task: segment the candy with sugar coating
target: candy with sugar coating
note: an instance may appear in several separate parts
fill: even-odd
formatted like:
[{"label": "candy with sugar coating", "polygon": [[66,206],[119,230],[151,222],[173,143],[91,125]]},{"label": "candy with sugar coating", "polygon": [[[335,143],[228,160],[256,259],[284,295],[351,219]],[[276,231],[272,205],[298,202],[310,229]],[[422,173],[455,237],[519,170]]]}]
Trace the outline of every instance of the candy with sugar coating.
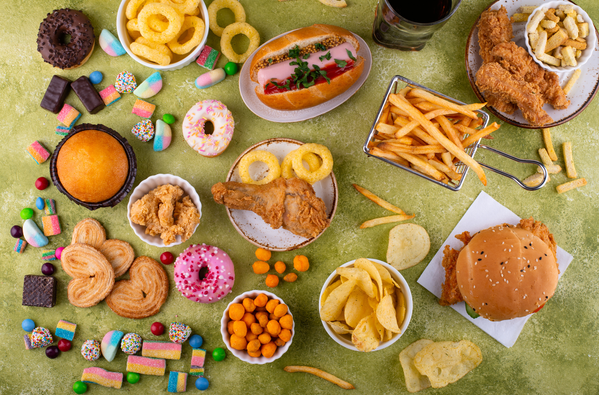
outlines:
[{"label": "candy with sugar coating", "polygon": [[34,348],[31,342],[31,339],[29,334],[25,334],[24,336],[24,340],[25,348],[28,350],[34,349],[35,347]]},{"label": "candy with sugar coating", "polygon": [[169,147],[172,139],[172,132],[171,127],[167,123],[162,120],[156,120],[156,129],[153,148],[156,152],[162,151]]},{"label": "candy with sugar coating", "polygon": [[72,341],[76,332],[77,324],[64,320],[60,320],[57,325],[55,334],[56,336],[67,340]]},{"label": "candy with sugar coating", "polygon": [[202,349],[193,349],[192,352],[191,366],[190,371],[190,375],[197,376],[203,376],[204,372],[204,363],[206,354],[206,350]]},{"label": "candy with sugar coating", "polygon": [[187,340],[191,334],[192,330],[188,325],[183,324],[179,322],[174,322],[170,324],[169,331],[169,339],[173,342],[181,344]]},{"label": "candy with sugar coating", "polygon": [[199,56],[196,61],[197,64],[208,69],[209,70],[213,70],[220,56],[220,52],[212,48],[207,45],[205,45]]},{"label": "candy with sugar coating", "polygon": [[137,123],[132,129],[132,133],[141,141],[146,142],[153,138],[155,133],[154,126],[150,120],[145,120]]},{"label": "candy with sugar coating", "polygon": [[115,358],[120,342],[124,334],[123,332],[117,330],[113,330],[108,332],[103,338],[101,344],[101,351],[106,360],[110,362]]},{"label": "candy with sugar coating", "polygon": [[149,358],[141,356],[130,355],[127,360],[127,371],[141,374],[150,375],[162,376],[165,374],[166,364],[166,359],[159,359]]},{"label": "candy with sugar coating", "polygon": [[72,129],[64,126],[59,125],[56,127],[55,134],[56,134],[60,136],[67,136],[70,131]]},{"label": "candy with sugar coating", "polygon": [[168,392],[173,393],[186,392],[187,373],[174,371],[170,371],[169,374],[168,389],[167,387]]},{"label": "candy with sugar coating", "polygon": [[108,106],[114,103],[120,99],[121,99],[121,96],[114,86],[115,85],[110,85],[98,93],[100,94],[100,96],[104,102],[106,106]]},{"label": "candy with sugar coating", "polygon": [[48,261],[51,260],[56,260],[55,250],[42,250],[42,260]]},{"label": "candy with sugar coating", "polygon": [[200,89],[205,89],[210,87],[224,80],[226,76],[226,74],[222,68],[218,68],[207,73],[201,75],[197,78],[195,82],[195,86]]},{"label": "candy with sugar coating", "polygon": [[136,80],[133,74],[129,72],[125,71],[118,74],[116,79],[115,88],[117,92],[122,93],[132,93],[137,86]]},{"label": "candy with sugar coating", "polygon": [[40,164],[46,161],[50,156],[50,155],[49,151],[44,148],[37,140],[27,147],[27,151],[31,157],[35,160],[37,164]]},{"label": "candy with sugar coating", "polygon": [[151,75],[137,87],[133,93],[137,96],[141,98],[149,98],[157,94],[162,88],[163,84],[161,74],[158,72],[156,72]]},{"label": "candy with sugar coating", "polygon": [[100,356],[100,343],[96,340],[86,340],[82,346],[81,351],[82,356],[88,361],[91,362],[96,361]]},{"label": "candy with sugar coating", "polygon": [[14,249],[15,252],[19,253],[23,253],[27,245],[27,242],[21,239],[17,239],[16,242]]},{"label": "candy with sugar coating", "polygon": [[134,114],[144,118],[150,118],[152,115],[156,107],[155,105],[144,101],[139,99],[137,99],[132,110],[132,114]]},{"label": "candy with sugar coating", "polygon": [[51,332],[47,328],[41,327],[36,327],[32,332],[31,337],[30,335],[31,344],[34,348],[38,348],[45,347],[53,343],[53,338]]},{"label": "candy with sugar coating", "polygon": [[120,42],[109,30],[103,29],[100,35],[99,40],[100,47],[110,56],[117,57],[125,54],[126,51]]},{"label": "candy with sugar coating", "polygon": [[97,367],[89,367],[84,369],[82,374],[81,381],[85,383],[91,383],[100,385],[106,387],[120,389],[122,385],[123,377],[122,373],[115,372],[111,372],[101,368]]},{"label": "candy with sugar coating", "polygon": [[44,200],[44,212],[49,215],[57,214],[56,213],[56,209],[55,202],[53,199],[47,198],[45,199]]},{"label": "candy with sugar coating", "polygon": [[145,340],[142,347],[142,356],[147,357],[160,358],[176,360],[180,359],[182,347],[181,344],[163,341],[159,341]]},{"label": "candy with sugar coating", "polygon": [[67,127],[72,128],[77,120],[81,117],[80,112],[70,105],[65,103],[63,107],[57,116],[58,121],[59,121]]},{"label": "candy with sugar coating", "polygon": [[48,238],[44,235],[35,222],[31,219],[27,219],[24,223],[23,228],[23,233],[25,238],[28,243],[34,247],[43,247],[48,244]]},{"label": "candy with sugar coating", "polygon": [[125,353],[131,355],[137,353],[141,349],[142,339],[140,335],[136,333],[128,333],[122,338],[121,345],[121,350]]},{"label": "candy with sugar coating", "polygon": [[42,217],[42,221],[43,225],[44,233],[45,236],[52,236],[57,235],[61,233],[61,228],[59,220],[57,215],[50,215]]}]

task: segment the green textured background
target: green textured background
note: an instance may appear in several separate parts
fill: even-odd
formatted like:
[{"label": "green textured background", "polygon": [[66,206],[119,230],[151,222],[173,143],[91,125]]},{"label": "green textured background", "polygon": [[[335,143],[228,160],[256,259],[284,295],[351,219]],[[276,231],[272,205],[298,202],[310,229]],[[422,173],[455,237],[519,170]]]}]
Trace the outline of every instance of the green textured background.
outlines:
[{"label": "green textured background", "polygon": [[[162,73],[165,84],[162,91],[149,101],[158,105],[153,120],[168,112],[177,116],[172,145],[164,152],[154,153],[151,143],[142,143],[128,132],[140,118],[129,113],[135,98],[131,94],[95,115],[89,115],[72,92],[66,101],[84,112],[79,122],[103,123],[127,137],[138,158],[137,184],[150,175],[169,172],[192,182],[203,202],[201,226],[187,243],[170,249],[176,255],[191,243],[206,243],[224,248],[235,262],[237,275],[233,293],[218,303],[203,305],[190,302],[178,293],[172,281],[168,299],[157,316],[137,321],[118,317],[103,302],[86,310],[69,305],[65,288],[69,279],[57,263],[58,304],[50,309],[21,306],[23,275],[40,273],[42,251],[29,246],[23,255],[14,254],[10,226],[22,223],[18,212],[24,207],[33,207],[37,195],[55,199],[63,233],[51,238],[50,248],[68,245],[73,226],[88,215],[103,223],[109,237],[131,242],[137,254],[158,258],[163,249],[148,246],[136,237],[126,220],[126,200],[114,208],[91,212],[70,202],[52,186],[41,193],[34,188],[35,178],[49,175],[49,161],[37,166],[24,150],[35,139],[52,149],[61,139],[55,134],[56,116],[38,106],[50,79],[55,73],[73,79],[99,69],[104,75],[102,88],[113,82],[117,73],[128,69],[141,82],[153,72],[126,56],[110,58],[97,46],[88,63],[77,69],[63,72],[44,63],[36,50],[37,27],[49,11],[65,7],[80,9],[90,17],[97,36],[104,27],[116,34],[117,0],[4,0],[0,14],[0,127],[3,135],[0,198],[2,213],[0,239],[0,394],[68,394],[84,367],[95,366],[125,373],[126,357],[121,351],[113,362],[87,363],[77,351],[86,339],[101,339],[108,330],[118,329],[152,339],[151,322],[185,322],[205,338],[205,348],[225,347],[219,331],[223,309],[234,296],[250,289],[265,289],[264,276],[251,272],[255,248],[234,230],[223,207],[213,203],[209,187],[224,179],[235,158],[250,145],[270,137],[286,137],[328,145],[335,159],[334,169],[339,185],[339,205],[333,223],[320,239],[300,251],[311,259],[311,267],[296,283],[280,285],[273,291],[288,303],[297,323],[293,345],[281,359],[264,366],[246,364],[230,355],[220,364],[207,357],[206,376],[210,381],[209,393],[342,393],[336,386],[308,374],[286,374],[281,368],[291,364],[316,366],[354,383],[357,393],[406,393],[398,355],[405,346],[422,337],[437,340],[470,340],[479,345],[485,358],[480,366],[457,383],[433,392],[443,394],[595,394],[599,392],[599,270],[598,265],[599,193],[597,99],[576,119],[552,131],[562,167],[561,142],[572,141],[578,171],[590,184],[583,188],[557,196],[554,185],[567,181],[564,173],[553,176],[550,185],[537,192],[526,192],[510,181],[487,171],[489,183],[485,191],[520,216],[532,216],[548,224],[559,244],[575,257],[549,304],[528,322],[514,347],[507,349],[448,308],[439,307],[435,297],[415,282],[426,265],[483,187],[471,173],[461,193],[452,192],[362,154],[362,146],[391,77],[399,74],[468,103],[476,101],[464,68],[465,41],[473,23],[490,1],[464,0],[458,12],[421,52],[415,54],[380,48],[370,39],[375,0],[349,0],[347,9],[333,9],[313,0],[243,0],[248,22],[258,29],[262,42],[288,30],[319,22],[341,25],[365,38],[373,53],[373,68],[364,86],[347,103],[315,119],[290,125],[267,122],[250,112],[239,97],[238,74],[207,90],[196,90],[193,80],[205,70],[193,64],[179,71]],[[413,222],[425,226],[431,237],[431,251],[423,263],[402,272],[411,286],[415,306],[411,324],[401,339],[387,349],[366,354],[349,351],[330,340],[318,317],[317,298],[325,278],[340,264],[359,257],[385,258],[389,224],[361,231],[357,226],[366,219],[390,214],[354,192],[351,183],[360,184],[417,216]],[[209,160],[191,150],[181,136],[181,120],[193,103],[205,99],[219,99],[229,107],[237,123],[234,138],[225,154]],[[59,318],[79,324],[72,350],[50,361],[41,350],[25,351],[20,324],[26,317],[54,331]],[[520,129],[504,124],[489,144],[520,157],[537,158],[536,150],[543,145],[540,131]],[[167,377],[143,376],[138,385],[123,383],[122,393],[166,393]],[[534,171],[533,167],[521,168],[490,153],[479,152],[476,158],[524,177]],[[191,350],[185,345],[182,360],[167,362],[168,370],[188,370]],[[599,13],[595,0],[582,0],[578,3],[597,21]],[[117,391],[89,384],[89,394],[113,394]],[[273,253],[273,259],[291,263],[294,253]],[[210,32],[207,44],[219,49],[219,39]],[[225,11],[218,15],[223,21],[231,17]],[[222,56],[218,64],[221,68],[228,61]],[[35,220],[41,224],[41,214],[36,210]],[[187,390],[196,391],[191,378]],[[166,269],[172,279],[173,266]]]}]

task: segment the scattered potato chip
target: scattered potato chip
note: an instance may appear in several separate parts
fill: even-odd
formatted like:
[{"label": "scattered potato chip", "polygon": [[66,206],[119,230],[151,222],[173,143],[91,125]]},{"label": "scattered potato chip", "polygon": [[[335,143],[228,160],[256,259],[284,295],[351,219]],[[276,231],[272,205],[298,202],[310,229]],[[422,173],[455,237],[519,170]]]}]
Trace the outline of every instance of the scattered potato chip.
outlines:
[{"label": "scattered potato chip", "polygon": [[356,280],[352,279],[340,285],[331,292],[325,301],[320,313],[321,319],[324,321],[331,321],[336,320],[341,313],[350,294],[356,285]]},{"label": "scattered potato chip", "polygon": [[349,296],[346,304],[344,310],[344,317],[346,322],[350,327],[355,328],[362,319],[372,314],[373,310],[370,305],[368,296],[358,287],[353,290]]},{"label": "scattered potato chip", "polygon": [[396,309],[394,305],[393,298],[390,294],[381,299],[376,311],[376,315],[377,319],[385,329],[389,330],[396,333],[402,333],[398,325],[396,313]]},{"label": "scattered potato chip", "polygon": [[337,274],[350,280],[355,280],[357,285],[370,297],[372,298],[376,297],[376,290],[373,290],[372,283],[369,274],[365,270],[356,268],[344,267],[339,267],[336,271]]},{"label": "scattered potato chip", "polygon": [[406,387],[409,392],[414,393],[424,389],[429,388],[431,384],[427,376],[421,374],[414,365],[414,358],[418,352],[427,346],[434,343],[433,341],[426,339],[420,339],[406,347],[405,349],[400,352],[399,357],[400,363],[404,372]]},{"label": "scattered potato chip", "polygon": [[425,258],[430,249],[430,240],[428,234],[424,228],[415,224],[401,224],[393,228],[389,234],[389,243],[387,253],[387,262],[398,270],[406,269],[417,264]]},{"label": "scattered potato chip", "polygon": [[376,322],[375,312],[369,316],[362,319],[356,327],[352,335],[352,342],[359,351],[368,352],[377,348],[380,343],[379,338],[379,334],[376,328],[375,320]]}]

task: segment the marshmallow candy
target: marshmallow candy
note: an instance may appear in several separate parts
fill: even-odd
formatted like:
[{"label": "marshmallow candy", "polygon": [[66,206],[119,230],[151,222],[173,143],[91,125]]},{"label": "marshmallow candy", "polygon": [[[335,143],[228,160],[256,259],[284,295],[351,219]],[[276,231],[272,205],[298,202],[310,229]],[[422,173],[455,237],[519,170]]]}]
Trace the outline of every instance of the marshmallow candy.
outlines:
[{"label": "marshmallow candy", "polygon": [[149,358],[141,356],[130,355],[127,360],[127,371],[141,374],[161,376],[165,375],[166,363],[165,359],[159,359]]},{"label": "marshmallow candy", "polygon": [[133,93],[137,96],[141,98],[149,98],[157,94],[161,90],[163,85],[162,78],[159,72],[156,72],[151,75],[137,87]]},{"label": "marshmallow candy", "polygon": [[100,96],[104,102],[106,106],[108,106],[112,104],[121,99],[121,96],[114,86],[115,85],[110,85],[98,93],[100,94]]},{"label": "marshmallow candy", "polygon": [[116,57],[123,55],[127,52],[126,51],[120,42],[109,30],[103,29],[100,35],[99,40],[100,47],[110,56]]},{"label": "marshmallow candy", "polygon": [[115,358],[117,350],[118,350],[120,342],[124,334],[123,332],[117,330],[113,330],[108,332],[103,338],[101,344],[101,351],[106,360],[110,362]]},{"label": "marshmallow candy", "polygon": [[76,332],[77,324],[69,322],[64,320],[60,320],[57,325],[57,326],[55,334],[56,336],[67,340],[72,341]]},{"label": "marshmallow candy", "polygon": [[91,362],[96,361],[100,356],[100,343],[96,340],[86,340],[82,346],[81,351],[82,356],[88,361]]},{"label": "marshmallow candy", "polygon": [[141,349],[142,339],[140,335],[136,333],[128,333],[122,338],[121,345],[121,350],[125,353],[131,355],[137,353]]},{"label": "marshmallow candy", "polygon": [[118,74],[116,79],[115,86],[116,91],[120,93],[130,93],[134,91],[137,86],[136,80],[133,74],[129,72],[125,71]]},{"label": "marshmallow candy", "polygon": [[205,89],[215,85],[225,79],[226,75],[225,71],[221,68],[219,68],[203,74],[198,77],[195,82],[195,86],[200,89]]},{"label": "marshmallow candy", "polygon": [[45,236],[52,236],[57,235],[61,233],[61,228],[58,216],[56,215],[50,215],[42,217],[42,221],[43,225],[44,233]]},{"label": "marshmallow candy", "polygon": [[46,161],[50,156],[50,155],[49,151],[44,148],[38,141],[36,141],[27,147],[27,151],[31,157],[35,160],[37,164],[40,164]]},{"label": "marshmallow candy", "polygon": [[171,143],[172,137],[172,131],[170,125],[162,120],[156,120],[156,129],[153,148],[156,152],[162,151],[169,147]]},{"label": "marshmallow candy", "polygon": [[168,386],[167,388],[168,392],[173,393],[186,392],[187,373],[174,371],[169,371],[169,377]]},{"label": "marshmallow candy", "polygon": [[19,238],[19,239],[16,240],[16,245],[15,243],[14,251],[18,253],[23,253],[27,245],[27,242]]},{"label": "marshmallow candy", "polygon": [[32,332],[30,338],[31,344],[34,348],[38,348],[45,347],[53,343],[53,338],[51,332],[47,328],[41,327],[36,327]]},{"label": "marshmallow candy", "polygon": [[35,222],[31,219],[27,219],[24,223],[23,228],[23,233],[25,238],[28,243],[34,247],[43,247],[49,243],[48,238],[44,235]]},{"label": "marshmallow candy", "polygon": [[207,45],[205,45],[199,56],[196,61],[197,64],[209,70],[213,70],[220,56],[220,52],[212,48]]},{"label": "marshmallow candy", "polygon": [[80,112],[70,105],[65,103],[62,109],[57,116],[58,121],[59,121],[67,127],[72,128],[77,120],[81,117]]},{"label": "marshmallow candy", "polygon": [[174,322],[170,324],[169,331],[169,339],[173,342],[181,344],[187,340],[191,334],[192,330],[188,325],[183,324],[179,322]]},{"label": "marshmallow candy", "polygon": [[150,140],[154,137],[155,131],[154,126],[150,120],[145,120],[137,123],[132,129],[132,133],[141,141],[146,142]]},{"label": "marshmallow candy", "polygon": [[123,373],[114,372],[110,372],[98,367],[90,367],[84,369],[81,379],[84,383],[91,383],[100,385],[106,387],[120,389],[122,385],[123,377]]},{"label": "marshmallow candy", "polygon": [[154,111],[156,107],[155,105],[144,101],[139,99],[137,99],[132,110],[132,114],[134,114],[144,118],[150,118],[154,112]]},{"label": "marshmallow candy", "polygon": [[163,341],[159,341],[145,340],[142,347],[142,356],[146,357],[161,358],[168,359],[177,360],[181,358],[181,352],[182,348],[181,344]]}]

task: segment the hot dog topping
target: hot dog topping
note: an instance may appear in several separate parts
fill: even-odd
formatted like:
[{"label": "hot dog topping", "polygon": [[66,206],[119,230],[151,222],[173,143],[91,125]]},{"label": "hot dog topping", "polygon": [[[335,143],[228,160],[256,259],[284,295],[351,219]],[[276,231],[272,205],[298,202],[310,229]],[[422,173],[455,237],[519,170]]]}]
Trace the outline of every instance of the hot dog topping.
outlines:
[{"label": "hot dog topping", "polygon": [[[301,49],[297,48],[290,50],[288,54],[284,54],[265,59],[258,63],[256,67],[259,70],[268,66],[299,57],[303,57],[305,55],[322,51],[341,45],[346,41],[342,36],[333,36],[322,41],[322,42],[309,45]],[[296,51],[299,49],[299,52]]]}]

